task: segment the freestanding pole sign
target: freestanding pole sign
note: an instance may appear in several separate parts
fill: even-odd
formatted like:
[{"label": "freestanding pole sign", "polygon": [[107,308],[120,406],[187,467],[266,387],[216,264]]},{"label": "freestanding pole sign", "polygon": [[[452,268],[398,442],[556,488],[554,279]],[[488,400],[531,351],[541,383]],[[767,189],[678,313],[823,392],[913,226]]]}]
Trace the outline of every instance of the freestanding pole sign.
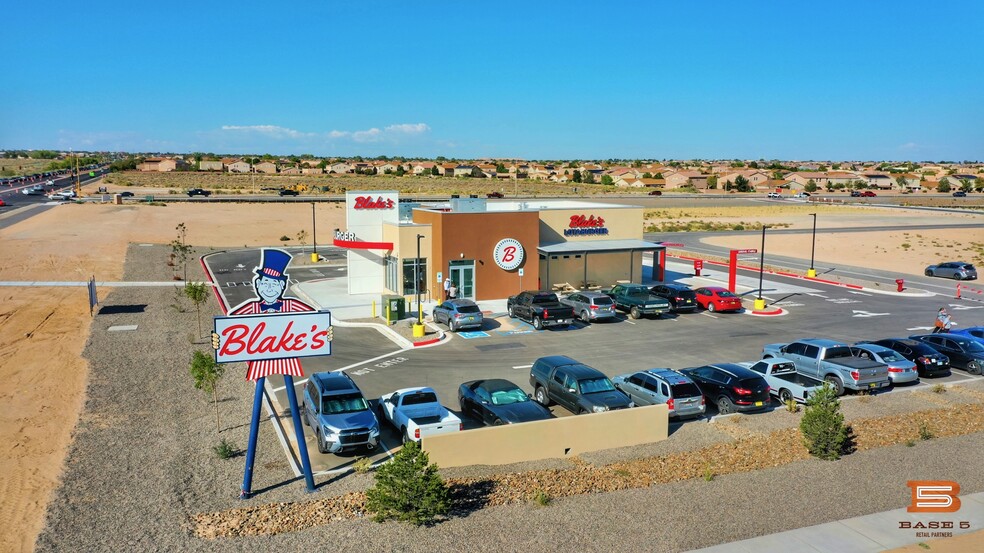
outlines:
[{"label": "freestanding pole sign", "polygon": [[274,374],[283,375],[297,441],[298,451],[308,491],[314,491],[315,487],[294,388],[293,376],[304,377],[299,358],[330,355],[333,336],[330,313],[326,311],[315,311],[312,307],[297,299],[284,296],[288,280],[286,268],[291,259],[291,254],[277,249],[261,249],[261,265],[255,268],[253,281],[256,297],[233,308],[227,317],[215,317],[212,338],[216,361],[222,363],[246,361],[248,366],[246,378],[256,383],[243,483],[239,497],[245,499],[251,497],[251,484],[265,378]]}]

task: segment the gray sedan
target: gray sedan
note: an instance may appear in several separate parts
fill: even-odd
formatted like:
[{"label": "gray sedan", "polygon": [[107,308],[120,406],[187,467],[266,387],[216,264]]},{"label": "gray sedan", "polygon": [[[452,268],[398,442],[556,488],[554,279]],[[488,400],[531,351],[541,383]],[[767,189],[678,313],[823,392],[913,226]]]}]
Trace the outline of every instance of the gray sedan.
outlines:
[{"label": "gray sedan", "polygon": [[934,277],[949,278],[956,280],[977,280],[977,274],[976,268],[972,264],[963,262],[947,262],[928,266],[924,271],[926,276]]},{"label": "gray sedan", "polygon": [[615,306],[613,300],[604,293],[585,291],[587,292],[576,292],[566,297],[560,299],[561,303],[572,307],[576,316],[584,322],[590,322],[598,320],[614,320],[616,316]]},{"label": "gray sedan", "polygon": [[862,343],[851,347],[852,351],[856,356],[889,365],[888,372],[890,380],[893,385],[903,383],[916,382],[919,378],[917,366],[892,349],[883,346],[867,343]]},{"label": "gray sedan", "polygon": [[483,315],[481,310],[474,301],[466,299],[454,299],[445,301],[433,309],[432,318],[435,323],[443,323],[447,325],[450,330],[455,332],[463,328],[481,328],[483,321]]}]

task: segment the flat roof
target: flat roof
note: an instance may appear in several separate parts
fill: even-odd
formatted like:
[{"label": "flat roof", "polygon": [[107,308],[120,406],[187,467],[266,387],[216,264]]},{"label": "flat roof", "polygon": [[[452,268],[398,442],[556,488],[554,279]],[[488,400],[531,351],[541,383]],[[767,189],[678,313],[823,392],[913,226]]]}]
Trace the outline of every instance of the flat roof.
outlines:
[{"label": "flat roof", "polygon": [[[536,199],[514,200],[487,200],[483,198],[472,199],[479,200],[484,204],[484,212],[510,212],[556,210],[587,209],[624,209],[633,208],[642,209],[644,206],[636,205],[603,203],[579,200],[540,200]],[[475,213],[466,211],[451,211],[451,202],[426,203],[413,207],[417,209],[458,213]],[[466,201],[471,198],[462,198]]]},{"label": "flat roof", "polygon": [[541,244],[538,248],[538,252],[546,254],[588,252],[623,251],[638,250],[657,250],[666,249],[663,245],[656,243],[643,240],[629,239],[621,240],[597,240],[555,243],[549,244]]}]

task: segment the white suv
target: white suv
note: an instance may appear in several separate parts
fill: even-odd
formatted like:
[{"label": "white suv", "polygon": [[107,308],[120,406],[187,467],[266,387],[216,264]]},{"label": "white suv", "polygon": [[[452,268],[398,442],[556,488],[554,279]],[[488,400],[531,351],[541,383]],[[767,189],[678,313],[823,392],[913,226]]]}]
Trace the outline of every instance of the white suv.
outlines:
[{"label": "white suv", "polygon": [[768,194],[768,198],[773,198],[780,199],[783,197],[780,193],[774,192],[769,192]]}]

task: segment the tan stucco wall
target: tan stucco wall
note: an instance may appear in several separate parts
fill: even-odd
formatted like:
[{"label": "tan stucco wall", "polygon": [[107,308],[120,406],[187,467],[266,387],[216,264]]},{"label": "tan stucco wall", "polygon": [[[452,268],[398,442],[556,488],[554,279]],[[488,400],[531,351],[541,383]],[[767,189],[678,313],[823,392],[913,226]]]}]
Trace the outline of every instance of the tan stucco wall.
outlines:
[{"label": "tan stucco wall", "polygon": [[451,467],[475,465],[500,465],[533,460],[569,457],[593,451],[651,443],[664,440],[668,437],[668,410],[664,404],[588,415],[562,417],[550,420],[483,428],[425,438],[422,444],[431,461],[442,467]]},{"label": "tan stucco wall", "polygon": [[[540,243],[572,242],[594,240],[629,239],[643,239],[643,207],[631,207],[629,208],[588,208],[545,210],[539,211],[540,223]],[[582,235],[564,236],[564,230],[569,228],[571,217],[578,215],[600,217],[604,219],[604,227],[609,229],[609,233],[605,235]]]}]

